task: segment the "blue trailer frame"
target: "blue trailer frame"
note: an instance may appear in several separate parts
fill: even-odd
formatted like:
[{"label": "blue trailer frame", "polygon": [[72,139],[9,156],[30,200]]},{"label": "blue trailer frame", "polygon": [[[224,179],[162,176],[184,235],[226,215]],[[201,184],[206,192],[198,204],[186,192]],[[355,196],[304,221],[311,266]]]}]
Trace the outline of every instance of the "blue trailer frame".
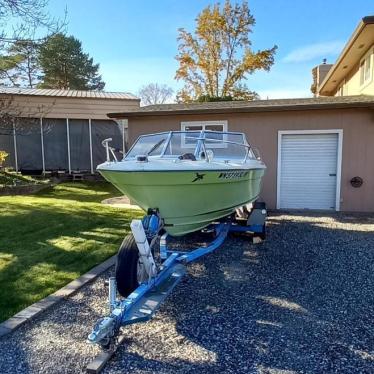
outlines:
[{"label": "blue trailer frame", "polygon": [[[141,284],[127,297],[123,299],[118,299],[117,294],[115,278],[110,278],[109,285],[109,297],[110,315],[99,320],[88,337],[88,343],[97,343],[104,347],[108,347],[113,338],[117,335],[120,327],[135,323],[147,321],[152,318],[159,307],[180,281],[186,273],[186,264],[196,260],[214,251],[222,245],[229,232],[250,232],[255,234],[264,236],[265,232],[265,227],[266,211],[264,203],[258,209],[260,212],[257,219],[249,225],[244,225],[232,220],[232,217],[228,217],[222,221],[211,225],[210,230],[215,231],[215,238],[207,246],[199,247],[188,252],[170,250],[167,245],[167,234],[160,236],[160,257],[163,261],[156,276],[152,277],[149,281]],[[151,236],[158,235],[159,217],[157,214],[149,214],[143,218],[142,224],[146,231],[151,232]]]}]

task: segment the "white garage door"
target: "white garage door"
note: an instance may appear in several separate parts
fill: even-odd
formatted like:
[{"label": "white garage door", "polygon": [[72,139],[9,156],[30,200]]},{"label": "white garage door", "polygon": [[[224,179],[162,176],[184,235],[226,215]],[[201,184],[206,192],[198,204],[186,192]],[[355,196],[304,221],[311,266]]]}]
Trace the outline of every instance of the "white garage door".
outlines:
[{"label": "white garage door", "polygon": [[279,196],[278,207],[282,209],[336,209],[336,203],[337,170],[338,148],[338,133],[320,133],[318,134],[282,134],[280,138],[281,145],[280,154],[280,165]]}]

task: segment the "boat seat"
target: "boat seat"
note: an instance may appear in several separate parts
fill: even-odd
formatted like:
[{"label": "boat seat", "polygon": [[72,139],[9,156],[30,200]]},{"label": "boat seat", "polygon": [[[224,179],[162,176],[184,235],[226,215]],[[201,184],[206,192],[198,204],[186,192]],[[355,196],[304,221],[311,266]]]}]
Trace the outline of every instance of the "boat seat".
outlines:
[{"label": "boat seat", "polygon": [[196,158],[194,154],[190,153],[184,153],[184,154],[179,156],[178,159],[181,160],[189,160],[196,161]]}]

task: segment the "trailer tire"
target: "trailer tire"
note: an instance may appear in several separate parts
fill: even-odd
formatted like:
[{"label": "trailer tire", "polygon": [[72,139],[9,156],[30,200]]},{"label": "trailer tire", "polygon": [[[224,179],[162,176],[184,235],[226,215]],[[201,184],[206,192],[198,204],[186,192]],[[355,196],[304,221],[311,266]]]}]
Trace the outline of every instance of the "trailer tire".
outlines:
[{"label": "trailer tire", "polygon": [[137,245],[134,237],[131,233],[124,238],[124,239],[119,249],[117,256],[115,271],[116,282],[118,291],[121,296],[126,297],[132,293],[139,285],[137,277],[137,273],[139,257],[139,253]]}]

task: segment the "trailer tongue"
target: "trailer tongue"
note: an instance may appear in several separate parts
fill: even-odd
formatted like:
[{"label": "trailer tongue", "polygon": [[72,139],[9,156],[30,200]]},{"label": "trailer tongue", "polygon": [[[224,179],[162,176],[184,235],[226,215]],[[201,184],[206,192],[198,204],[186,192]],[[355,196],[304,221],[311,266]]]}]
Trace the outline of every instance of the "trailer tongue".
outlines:
[{"label": "trailer tongue", "polygon": [[[220,221],[211,225],[208,230],[213,233],[215,238],[209,243],[201,247],[185,252],[168,249],[167,240],[167,234],[162,234],[162,221],[157,211],[151,211],[141,220],[133,220],[131,224],[132,233],[124,240],[118,254],[116,270],[116,276],[109,279],[109,304],[110,314],[97,322],[88,338],[89,343],[98,344],[104,348],[110,347],[115,340],[122,326],[150,320],[159,307],[186,273],[186,264],[214,251],[222,245],[229,232],[251,232],[256,238],[265,239],[265,230],[266,208],[264,203],[255,203],[252,210],[243,217],[231,215]],[[160,265],[156,264],[154,257],[157,249]],[[123,297],[118,299],[117,292]]]}]

